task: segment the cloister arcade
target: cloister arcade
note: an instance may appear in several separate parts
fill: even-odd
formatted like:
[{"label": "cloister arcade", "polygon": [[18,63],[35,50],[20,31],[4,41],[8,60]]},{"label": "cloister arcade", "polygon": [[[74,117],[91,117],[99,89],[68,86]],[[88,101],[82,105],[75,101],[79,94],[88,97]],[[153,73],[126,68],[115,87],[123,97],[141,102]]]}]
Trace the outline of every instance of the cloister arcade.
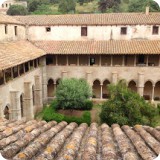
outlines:
[{"label": "cloister arcade", "polygon": [[[153,83],[153,82],[149,80],[144,83],[143,96],[145,99],[146,100],[155,101],[159,101],[160,99],[160,81],[158,81],[155,83]],[[100,79],[95,79],[93,82],[92,88],[93,94],[92,98],[101,99],[105,99],[109,98],[109,94],[107,86],[108,85],[111,83],[108,79],[103,80],[105,81],[98,80]],[[53,98],[55,96],[55,92],[58,85],[60,79],[54,80],[49,78],[47,87],[48,89],[48,98]],[[128,83],[128,89],[129,87],[132,91],[137,92],[137,85],[135,80],[130,80]]]}]

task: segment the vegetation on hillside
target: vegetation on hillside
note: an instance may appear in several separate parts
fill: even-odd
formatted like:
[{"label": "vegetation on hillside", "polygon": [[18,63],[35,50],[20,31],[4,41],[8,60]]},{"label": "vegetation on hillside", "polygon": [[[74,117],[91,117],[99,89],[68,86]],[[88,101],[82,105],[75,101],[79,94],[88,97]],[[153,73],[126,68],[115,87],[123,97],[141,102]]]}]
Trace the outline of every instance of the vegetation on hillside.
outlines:
[{"label": "vegetation on hillside", "polygon": [[[16,8],[20,11],[17,12],[17,9],[13,14],[13,11],[11,15],[24,15],[25,10],[27,10],[28,12],[26,13],[31,14],[63,14],[86,13],[97,13],[116,12],[144,12],[146,6],[150,6],[150,11],[154,12],[156,11],[160,11],[160,9],[157,3],[152,0],[24,0],[22,1],[27,1],[28,5],[28,7],[26,8],[24,8],[24,12],[21,8]],[[21,0],[17,0],[19,1]]]},{"label": "vegetation on hillside", "polygon": [[136,124],[150,125],[152,126],[156,125],[155,118],[157,119],[159,117],[160,119],[160,114],[159,109],[150,103],[146,102],[143,97],[140,97],[139,94],[138,94],[134,92],[129,89],[128,88],[125,81],[120,81],[119,83],[115,85],[113,84],[108,85],[108,89],[110,94],[110,96],[109,100],[105,102],[102,106],[102,111],[100,115],[101,121],[106,123],[110,125],[114,124],[112,123],[117,123],[121,125],[130,125],[132,126]]}]

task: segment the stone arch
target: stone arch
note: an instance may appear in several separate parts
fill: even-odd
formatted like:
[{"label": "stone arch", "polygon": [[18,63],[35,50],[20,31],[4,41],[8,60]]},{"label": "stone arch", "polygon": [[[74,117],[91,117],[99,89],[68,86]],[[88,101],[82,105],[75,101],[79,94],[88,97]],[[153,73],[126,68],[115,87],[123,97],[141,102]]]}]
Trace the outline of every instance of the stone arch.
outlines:
[{"label": "stone arch", "polygon": [[110,81],[107,79],[103,81],[102,92],[102,98],[109,98],[109,94],[107,86],[110,84]]},{"label": "stone arch", "polygon": [[93,83],[92,89],[93,91],[93,98],[100,98],[101,96],[101,84],[100,80],[96,79]]},{"label": "stone arch", "polygon": [[136,82],[133,80],[131,80],[128,84],[128,88],[135,92],[137,92]]},{"label": "stone arch", "polygon": [[21,117],[24,117],[24,95],[23,92],[20,96],[20,101],[21,113]]},{"label": "stone arch", "polygon": [[61,81],[61,78],[57,78],[59,79],[56,79],[56,88],[58,86],[60,81]]},{"label": "stone arch", "polygon": [[156,101],[160,101],[160,81],[157,81],[155,85],[154,94],[154,100]]},{"label": "stone arch", "polygon": [[4,118],[8,120],[10,119],[10,112],[9,105],[6,105],[4,109]]},{"label": "stone arch", "polygon": [[53,79],[49,79],[48,81],[47,88],[48,93],[48,97],[53,97],[54,95],[54,80]]},{"label": "stone arch", "polygon": [[99,84],[102,84],[101,80],[98,78],[94,79],[93,79],[92,83],[93,85],[95,81],[97,80],[101,83]]},{"label": "stone arch", "polygon": [[151,81],[146,81],[144,85],[144,93],[143,98],[144,96],[145,100],[151,100],[152,96],[152,92],[153,84]]}]

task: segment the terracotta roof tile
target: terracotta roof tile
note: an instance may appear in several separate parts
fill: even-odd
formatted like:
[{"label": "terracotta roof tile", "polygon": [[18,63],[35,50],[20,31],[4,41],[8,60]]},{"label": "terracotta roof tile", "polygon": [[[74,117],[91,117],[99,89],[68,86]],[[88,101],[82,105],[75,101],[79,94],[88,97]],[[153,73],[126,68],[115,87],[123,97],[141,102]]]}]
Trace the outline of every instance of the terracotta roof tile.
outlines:
[{"label": "terracotta roof tile", "polygon": [[[106,160],[110,159],[115,160],[120,159],[131,160],[152,160],[157,157],[160,152],[160,142],[158,137],[159,131],[155,128],[147,126],[135,125],[137,126],[131,127],[125,125],[121,127],[117,124],[113,124],[110,128],[106,123],[99,126],[95,123],[93,123],[89,126],[83,122],[80,126],[73,122],[68,125],[65,121],[58,123],[54,121],[47,123],[44,121],[37,121],[33,120],[28,122],[24,121],[20,121],[10,122],[0,121],[0,127],[6,126],[6,129],[0,132],[0,135],[3,135],[0,140],[0,153],[6,158],[14,160],[31,160],[29,159],[38,160],[54,159],[57,160],[90,160],[88,159],[97,160]],[[13,130],[15,131],[8,134],[8,130]],[[20,124],[21,127],[16,126],[16,124]],[[25,130],[29,127],[33,129]],[[20,128],[18,129],[14,130],[14,128]]]},{"label": "terracotta roof tile", "polygon": [[[22,22],[18,21],[17,19],[12,16],[11,16],[0,14],[0,24],[18,24],[22,25]],[[1,11],[2,11],[2,10],[1,9]]]},{"label": "terracotta roof tile", "polygon": [[37,41],[33,42],[36,46],[44,50],[46,53],[51,54],[160,54],[160,41],[156,40],[151,40],[153,41],[147,40],[118,40],[116,41]]},{"label": "terracotta roof tile", "polygon": [[24,16],[20,16],[14,17],[18,20],[25,24],[32,25],[126,25],[145,24],[160,24],[160,13],[151,13],[148,15],[147,15],[144,13],[107,13],[103,14],[80,14],[60,15],[36,15]]},{"label": "terracotta roof tile", "polygon": [[36,58],[46,54],[45,53],[43,50],[42,50],[38,48],[31,43],[27,41],[17,41],[13,42],[0,42],[0,70],[6,69],[10,67],[17,66],[15,65],[21,64],[30,60],[36,59]]}]

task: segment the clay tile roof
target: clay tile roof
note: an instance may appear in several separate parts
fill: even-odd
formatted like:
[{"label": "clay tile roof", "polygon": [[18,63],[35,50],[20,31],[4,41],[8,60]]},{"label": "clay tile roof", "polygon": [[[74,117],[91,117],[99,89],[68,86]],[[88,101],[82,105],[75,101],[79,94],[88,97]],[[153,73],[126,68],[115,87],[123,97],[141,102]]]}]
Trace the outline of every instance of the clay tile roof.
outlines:
[{"label": "clay tile roof", "polygon": [[153,41],[147,40],[116,40],[112,41],[37,41],[33,42],[36,46],[44,50],[46,53],[51,54],[160,54],[160,41],[156,40],[151,40]]},{"label": "clay tile roof", "polygon": [[19,21],[12,16],[11,16],[0,14],[0,24],[18,24],[22,25],[22,22]]},{"label": "clay tile roof", "polygon": [[151,13],[148,15],[147,15],[144,13],[107,13],[103,14],[84,14],[56,15],[39,15],[21,16],[17,16],[16,19],[21,21],[22,23],[30,25],[126,25],[145,24],[160,24],[160,13]]},{"label": "clay tile roof", "polygon": [[51,159],[60,160],[99,160],[106,160],[110,159],[115,160],[120,159],[131,160],[152,160],[157,157],[160,153],[160,140],[159,138],[160,132],[158,129],[147,126],[135,125],[137,126],[131,127],[125,125],[121,127],[117,124],[113,124],[111,127],[106,124],[99,125],[93,122],[90,126],[84,123],[78,126],[75,122],[68,124],[64,121],[59,123],[52,121],[47,123],[44,121],[38,121],[34,120],[28,121],[23,120],[10,122],[1,120],[0,123],[0,127],[3,130],[0,130],[0,152],[6,159],[19,160],[32,160],[30,159],[41,160]]},{"label": "clay tile roof", "polygon": [[45,53],[44,51],[38,48],[31,43],[27,41],[17,41],[13,42],[0,42],[0,70],[6,69],[17,65],[21,64],[30,60],[32,60],[44,55]]}]

